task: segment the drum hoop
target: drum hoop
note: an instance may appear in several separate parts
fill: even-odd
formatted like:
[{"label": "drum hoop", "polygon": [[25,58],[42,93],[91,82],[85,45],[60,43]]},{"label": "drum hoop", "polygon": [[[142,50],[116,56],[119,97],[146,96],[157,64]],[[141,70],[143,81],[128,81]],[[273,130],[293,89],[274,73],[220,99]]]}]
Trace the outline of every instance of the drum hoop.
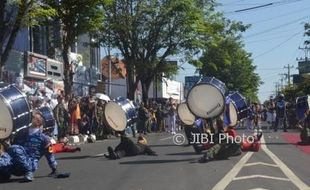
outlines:
[{"label": "drum hoop", "polygon": [[[14,85],[10,85],[10,84],[8,85],[3,88],[1,88],[0,92],[4,91],[2,89],[7,89],[11,86],[15,87],[16,90],[21,94],[25,101],[27,105],[29,112],[28,111],[29,115],[29,121],[31,121],[31,114],[29,114],[33,111],[30,108],[30,107],[25,94],[21,91]],[[14,112],[12,108],[12,107],[4,96],[0,93],[0,98],[2,99],[2,100],[6,105],[9,109],[10,115],[11,113],[12,123],[14,124],[14,120],[16,120],[12,118],[14,118]],[[14,130],[14,126],[12,128],[11,134],[7,137],[5,139],[9,138],[12,134],[15,134]],[[18,129],[20,130],[16,129],[16,133],[17,132],[22,129],[27,127],[29,126],[22,126]]]},{"label": "drum hoop", "polygon": [[8,109],[11,116],[12,124],[13,124],[11,132],[11,134],[4,138],[2,139],[8,139],[12,134],[14,130],[13,131],[14,125],[14,120],[12,119],[13,117],[13,112],[12,108],[4,96],[0,93],[0,97],[4,103],[5,103],[7,108],[10,108]]},{"label": "drum hoop", "polygon": [[[236,115],[236,119],[237,117],[236,122],[237,123],[230,123],[229,126],[236,126],[238,123],[238,113],[239,113],[237,109],[236,110],[236,106],[234,102],[235,101],[230,101],[230,102],[228,105],[230,108],[230,103],[233,103],[232,104],[234,108],[234,110],[233,110]],[[229,110],[229,116],[231,111],[232,110]],[[230,120],[231,122],[231,117]]]},{"label": "drum hoop", "polygon": [[[197,84],[189,90],[188,95],[189,95],[193,89],[197,86],[203,85],[207,83],[219,90],[221,92],[222,92],[217,86],[210,84],[212,83],[207,82],[205,83],[201,83]],[[225,107],[224,104],[225,106],[225,95],[221,93],[223,102],[223,106],[222,107],[221,112],[223,112]],[[188,108],[192,114],[196,116],[190,107],[189,105],[188,107],[188,96],[187,96],[186,100]],[[214,77],[213,77],[211,78],[216,78]],[[223,81],[222,83],[224,84]],[[207,118],[209,118],[208,116]]]},{"label": "drum hoop", "polygon": [[[184,122],[183,121],[179,115],[181,115],[179,113],[179,109],[178,109],[181,104],[185,104],[188,108],[189,109],[189,107],[188,107],[186,102],[181,102],[183,103],[178,104],[177,109],[177,113],[179,117],[181,122],[183,123],[181,124],[188,125],[192,125],[196,122],[194,120],[192,124],[187,124]],[[195,114],[194,114],[189,110],[191,112],[191,114],[193,114],[196,118]]]},{"label": "drum hoop", "polygon": [[[47,106],[43,106],[37,109],[39,110],[36,111],[40,112],[41,117],[45,120],[44,117],[43,112],[40,111],[40,108],[47,108],[47,109],[51,115],[52,117],[52,121],[53,119],[55,124],[56,123],[55,119],[56,120],[54,116],[53,111]],[[52,128],[52,126],[50,127],[44,127],[44,130],[49,130],[47,129]],[[44,125],[46,125],[46,121],[44,121]],[[46,120],[49,121],[51,120]]]},{"label": "drum hoop", "polygon": [[[33,112],[32,111],[28,102],[27,97],[26,99],[27,96],[20,90],[15,86],[14,86],[23,96],[27,104],[29,111],[29,113]],[[31,121],[31,114],[30,113],[29,120]]]}]

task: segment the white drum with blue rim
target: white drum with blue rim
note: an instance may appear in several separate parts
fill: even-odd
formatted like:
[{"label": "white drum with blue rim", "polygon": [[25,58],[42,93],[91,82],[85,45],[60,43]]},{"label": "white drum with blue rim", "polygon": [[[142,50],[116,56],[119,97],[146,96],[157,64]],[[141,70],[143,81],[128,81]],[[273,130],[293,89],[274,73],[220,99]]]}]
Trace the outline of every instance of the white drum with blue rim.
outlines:
[{"label": "white drum with blue rim", "polygon": [[0,139],[5,139],[9,137],[13,132],[17,132],[19,130],[28,126],[31,122],[31,110],[25,94],[20,91],[15,85],[5,84],[7,83],[0,82]]},{"label": "white drum with blue rim", "polygon": [[189,92],[187,98],[187,104],[189,109],[192,113],[198,117],[203,118],[214,118],[222,114],[225,106],[225,99],[226,87],[224,83],[214,77],[203,77]]},{"label": "white drum with blue rim", "polygon": [[186,125],[193,125],[196,119],[195,115],[192,114],[188,108],[187,104],[185,103],[187,102],[182,102],[184,103],[180,103],[177,108],[177,113],[182,123]]}]

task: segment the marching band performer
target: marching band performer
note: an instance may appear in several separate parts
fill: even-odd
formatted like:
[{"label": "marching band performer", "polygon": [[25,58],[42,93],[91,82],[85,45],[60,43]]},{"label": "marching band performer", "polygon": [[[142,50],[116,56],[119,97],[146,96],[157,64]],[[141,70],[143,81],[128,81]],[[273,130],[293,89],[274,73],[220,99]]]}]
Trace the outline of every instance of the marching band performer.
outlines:
[{"label": "marching band performer", "polygon": [[298,143],[301,144],[305,144],[303,145],[310,144],[310,108],[305,114],[306,116],[303,122],[303,124],[304,125],[300,126],[301,130],[300,136],[301,142]]},{"label": "marching band performer", "polygon": [[280,94],[278,97],[278,101],[276,103],[276,118],[274,131],[276,132],[278,130],[278,126],[281,119],[283,123],[283,131],[286,132],[287,132],[287,120],[286,107],[286,103],[284,99],[284,94]]},{"label": "marching band performer", "polygon": [[133,156],[146,154],[149,155],[157,156],[156,152],[155,152],[147,145],[147,141],[144,137],[140,136],[138,137],[138,141],[136,144],[131,140],[129,138],[122,135],[120,144],[113,149],[110,145],[108,148],[108,154],[103,155],[107,158],[112,160],[119,159],[126,156]]},{"label": "marching band performer", "polygon": [[268,131],[269,133],[269,127],[271,124],[271,128],[274,128],[275,124],[275,116],[276,118],[275,109],[275,104],[274,100],[272,96],[270,96],[270,100],[269,100],[267,108],[268,110],[267,121],[269,125],[268,126],[267,132]]},{"label": "marching band performer", "polygon": [[43,124],[43,120],[42,116],[38,113],[34,113],[31,127],[20,130],[16,135],[13,142],[13,145],[8,148],[6,152],[2,153],[0,160],[0,177],[8,180],[12,175],[20,176],[24,175],[24,182],[30,182],[34,179],[33,174],[38,168],[39,161],[42,156],[45,156],[52,171],[51,175],[56,173],[57,163],[53,154],[48,151],[50,144],[51,146],[50,138],[44,134],[42,132],[40,128]]},{"label": "marching band performer", "polygon": [[[236,156],[241,154],[241,150],[246,151],[258,151],[259,147],[259,143],[258,142],[262,136],[261,132],[255,136],[253,142],[249,142],[244,140],[239,144],[233,141],[226,140],[230,137],[235,138],[237,134],[234,128],[234,126],[230,126],[231,123],[229,113],[229,105],[231,100],[228,96],[225,101],[225,109],[223,114],[217,117],[215,121],[215,125],[217,129],[217,133],[212,140],[214,140],[213,144],[210,144],[200,147],[200,151],[207,149],[207,151],[199,160],[200,163],[204,163],[216,159],[226,159],[231,156]],[[221,135],[225,134],[226,139],[223,141]],[[197,153],[197,148],[195,148],[195,149]]]}]

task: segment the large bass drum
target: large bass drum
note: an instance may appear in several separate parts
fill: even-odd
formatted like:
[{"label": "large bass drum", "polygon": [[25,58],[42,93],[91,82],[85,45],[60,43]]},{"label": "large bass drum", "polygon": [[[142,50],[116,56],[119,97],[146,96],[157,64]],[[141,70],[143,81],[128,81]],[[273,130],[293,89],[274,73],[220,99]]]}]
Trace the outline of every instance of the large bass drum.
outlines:
[{"label": "large bass drum", "polygon": [[192,114],[188,108],[187,104],[185,103],[187,102],[182,102],[184,103],[180,103],[177,108],[177,113],[179,118],[183,124],[188,125],[193,125],[195,121],[196,118],[195,115]]},{"label": "large bass drum", "polygon": [[224,83],[214,77],[204,77],[201,81],[196,84],[189,92],[187,98],[187,104],[190,111],[195,115],[201,118],[212,118],[216,117],[222,113],[224,109],[225,98],[226,88]]},{"label": "large bass drum", "polygon": [[5,139],[9,137],[13,132],[16,132],[21,129],[28,126],[31,122],[31,113],[32,115],[26,96],[14,85],[7,84],[2,82],[0,82],[0,139]]},{"label": "large bass drum", "polygon": [[52,110],[48,107],[44,106],[46,107],[41,107],[37,110],[42,116],[44,120],[44,132],[48,132],[49,133],[53,131],[55,126],[55,121]]},{"label": "large bass drum", "polygon": [[114,100],[114,102],[118,103],[122,108],[125,111],[127,120],[127,126],[129,126],[133,124],[137,121],[138,115],[137,110],[138,108],[136,104],[134,104],[134,102],[122,97],[120,97]]},{"label": "large bass drum", "polygon": [[247,118],[248,114],[248,106],[246,100],[247,99],[238,92],[231,92],[227,97],[229,100],[229,110],[228,115],[230,123],[229,126],[236,126],[240,120],[241,121]]},{"label": "large bass drum", "polygon": [[137,114],[135,105],[130,101],[124,98],[119,98],[112,101],[111,101],[106,104],[105,103],[104,112],[104,119],[106,124],[114,130],[117,131],[121,131],[125,130],[126,126],[128,126],[132,124],[136,121],[137,117]]}]

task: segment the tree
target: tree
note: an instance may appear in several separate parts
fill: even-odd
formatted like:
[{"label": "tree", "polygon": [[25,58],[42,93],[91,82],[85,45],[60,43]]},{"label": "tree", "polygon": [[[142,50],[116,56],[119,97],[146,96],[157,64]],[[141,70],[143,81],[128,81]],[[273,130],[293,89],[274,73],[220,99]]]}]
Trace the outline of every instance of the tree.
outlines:
[{"label": "tree", "polygon": [[128,94],[128,99],[134,99],[134,94],[139,81],[142,83],[143,102],[147,103],[149,87],[155,76],[161,73],[168,75],[177,71],[178,66],[171,64],[167,60],[173,56],[178,55],[187,58],[194,54],[198,48],[202,46],[203,41],[200,35],[201,31],[206,31],[208,27],[206,20],[206,15],[210,14],[213,10],[214,2],[211,0],[164,0],[115,0],[114,3],[107,7],[104,25],[104,29],[102,32],[102,44],[116,48],[121,52],[126,64],[129,89]]},{"label": "tree", "polygon": [[40,1],[26,0],[1,0],[0,3],[0,81],[2,78],[2,70],[8,58],[10,50],[11,50],[15,41],[17,35],[20,29],[26,27],[34,26],[47,19],[54,15],[55,15],[55,11],[51,8],[45,4]]},{"label": "tree", "polygon": [[308,95],[310,94],[310,77],[308,77],[305,75],[301,78],[303,78],[303,82],[302,83],[291,86],[287,86],[287,87],[283,89],[282,93],[284,93],[286,100],[293,102],[295,102],[296,98],[299,97],[303,96]]},{"label": "tree", "polygon": [[[306,36],[310,37],[310,23],[306,23],[304,26],[305,32],[305,36]],[[310,43],[310,38],[308,41],[307,39],[304,43],[305,45],[309,45]]]},{"label": "tree", "polygon": [[233,91],[238,91],[242,94],[248,99],[253,100],[258,100],[257,94],[259,85],[261,84],[259,75],[254,72],[256,67],[252,65],[251,55],[244,50],[242,42],[240,40],[241,36],[241,32],[245,31],[249,26],[245,26],[241,23],[237,22],[232,22],[223,18],[223,22],[221,22],[222,25],[218,27],[219,31],[217,36],[206,44],[204,53],[202,55],[198,60],[193,60],[191,63],[197,67],[201,75],[206,76],[213,76],[217,78],[225,83],[228,90]]},{"label": "tree", "polygon": [[65,94],[70,94],[73,83],[73,73],[72,68],[69,61],[69,56],[70,48],[76,41],[78,36],[82,34],[91,33],[96,33],[102,26],[103,19],[104,19],[103,9],[104,5],[110,1],[106,0],[65,0],[63,1],[47,0],[49,5],[54,8],[57,12],[56,19],[60,20],[62,28],[62,37],[61,41],[62,45],[62,54],[64,65],[64,76]]}]

